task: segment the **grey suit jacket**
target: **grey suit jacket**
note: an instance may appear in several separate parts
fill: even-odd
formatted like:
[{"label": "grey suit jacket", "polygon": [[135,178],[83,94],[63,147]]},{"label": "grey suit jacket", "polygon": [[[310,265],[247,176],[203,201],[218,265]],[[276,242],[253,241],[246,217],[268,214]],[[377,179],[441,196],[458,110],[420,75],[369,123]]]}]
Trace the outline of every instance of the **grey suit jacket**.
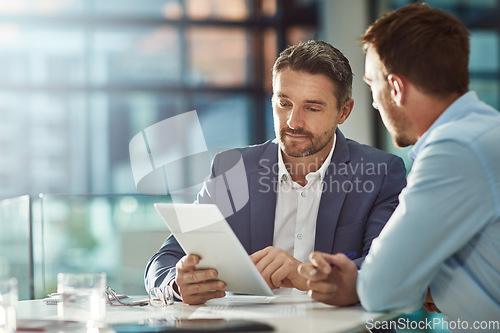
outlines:
[{"label": "grey suit jacket", "polygon": [[[373,239],[377,237],[398,204],[398,195],[406,183],[406,171],[402,159],[396,156],[345,138],[337,128],[337,142],[330,164],[325,174],[322,194],[316,223],[315,250],[328,253],[349,252],[356,252],[355,261],[359,268],[369,250]],[[216,156],[213,160],[211,176],[198,195],[198,203],[214,203],[218,205],[232,228],[246,250],[250,254],[273,244],[274,224],[278,178],[278,144],[274,141],[269,141],[264,144],[226,151]],[[145,276],[146,287],[150,288],[171,281],[175,276],[175,265],[185,254],[173,236],[170,236],[155,255],[150,260],[147,266]],[[243,163],[247,181],[241,177],[228,176],[239,162]]]}]

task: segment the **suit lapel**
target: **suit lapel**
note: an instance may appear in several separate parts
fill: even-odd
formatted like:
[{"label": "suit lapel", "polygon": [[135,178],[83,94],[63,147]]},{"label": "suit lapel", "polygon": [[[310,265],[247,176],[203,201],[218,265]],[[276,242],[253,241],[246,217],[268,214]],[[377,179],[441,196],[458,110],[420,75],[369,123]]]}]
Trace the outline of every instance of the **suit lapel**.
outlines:
[{"label": "suit lapel", "polygon": [[347,189],[348,184],[352,185],[351,179],[353,175],[349,166],[350,160],[349,148],[346,140],[341,131],[337,128],[336,132],[337,138],[335,149],[329,166],[325,174],[323,185],[325,187],[321,197],[316,226],[315,247],[315,251],[320,251],[330,253],[333,247],[333,242],[339,215],[347,193],[343,188]]},{"label": "suit lapel", "polygon": [[274,143],[270,143],[260,158],[258,164],[257,168],[249,173],[249,181],[250,201],[251,207],[250,211],[251,227],[251,247],[252,253],[256,251],[264,248],[273,244],[275,215],[276,207],[276,192],[278,172],[277,162],[278,146]]}]

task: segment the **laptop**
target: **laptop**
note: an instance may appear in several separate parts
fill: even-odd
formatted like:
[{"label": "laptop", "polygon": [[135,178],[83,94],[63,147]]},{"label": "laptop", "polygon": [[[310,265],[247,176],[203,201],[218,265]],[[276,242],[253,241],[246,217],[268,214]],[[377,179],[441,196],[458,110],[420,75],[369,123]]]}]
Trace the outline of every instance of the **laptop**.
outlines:
[{"label": "laptop", "polygon": [[246,251],[216,205],[212,204],[179,204],[155,203],[154,206],[184,251],[189,254],[197,254],[201,259],[196,268],[215,268],[218,273],[218,279],[226,283],[225,291],[235,293],[268,296],[272,297],[273,293],[251,260]]}]

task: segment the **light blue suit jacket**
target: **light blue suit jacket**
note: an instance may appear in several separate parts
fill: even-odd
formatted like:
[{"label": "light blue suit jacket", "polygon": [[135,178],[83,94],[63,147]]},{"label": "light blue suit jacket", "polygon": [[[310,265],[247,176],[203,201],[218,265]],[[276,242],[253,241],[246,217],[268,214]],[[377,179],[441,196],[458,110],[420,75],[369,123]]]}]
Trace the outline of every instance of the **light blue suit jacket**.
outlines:
[{"label": "light blue suit jacket", "polygon": [[[324,190],[322,194],[316,223],[315,250],[328,253],[353,252],[357,253],[355,261],[359,268],[369,250],[373,239],[377,237],[398,204],[398,195],[406,183],[406,170],[402,159],[396,156],[345,138],[337,128],[337,142],[331,161],[324,178]],[[235,156],[242,158],[247,177],[248,191],[248,203],[231,215],[223,214],[246,250],[250,254],[273,244],[276,197],[278,178],[278,144],[274,141],[269,141],[263,144],[224,152],[215,157],[212,164],[211,180],[220,179],[235,163]],[[175,265],[185,254],[173,236],[170,236],[148,263],[145,274],[146,289],[171,281],[175,277]],[[198,195],[198,203],[216,203],[223,210],[222,198],[233,197],[239,193],[221,194],[221,187],[224,193],[228,189],[216,181],[208,181]]]}]

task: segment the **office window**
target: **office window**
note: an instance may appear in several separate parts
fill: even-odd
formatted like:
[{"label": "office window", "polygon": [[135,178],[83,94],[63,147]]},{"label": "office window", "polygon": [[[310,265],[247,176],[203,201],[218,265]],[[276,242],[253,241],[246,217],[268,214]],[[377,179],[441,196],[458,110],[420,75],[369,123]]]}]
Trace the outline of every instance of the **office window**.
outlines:
[{"label": "office window", "polygon": [[195,20],[218,19],[233,21],[240,21],[249,18],[249,9],[246,4],[246,0],[235,0],[231,1],[225,0],[186,0],[186,10],[188,18]]},{"label": "office window", "polygon": [[243,86],[252,81],[252,78],[246,64],[251,63],[251,58],[250,48],[248,44],[250,37],[244,28],[234,28],[229,30],[225,28],[212,27],[208,28],[204,27],[191,27],[186,32],[187,46],[189,50],[187,57],[188,65],[187,82],[194,86],[203,85],[224,87],[239,86]]},{"label": "office window", "polygon": [[500,30],[487,30],[483,28],[481,29],[475,29],[471,31],[471,50],[469,67],[471,72],[470,83],[470,89],[476,91],[478,95],[482,100],[500,110]]},{"label": "office window", "polygon": [[194,109],[198,110],[208,143],[216,148],[226,148],[262,142],[273,135],[267,129],[272,123],[272,118],[267,110],[271,88],[271,68],[277,53],[289,44],[314,37],[316,32],[316,1],[250,0],[17,0],[0,2],[0,130],[0,198],[23,194],[54,193],[135,193],[128,153],[128,142],[139,131],[161,120]]}]

